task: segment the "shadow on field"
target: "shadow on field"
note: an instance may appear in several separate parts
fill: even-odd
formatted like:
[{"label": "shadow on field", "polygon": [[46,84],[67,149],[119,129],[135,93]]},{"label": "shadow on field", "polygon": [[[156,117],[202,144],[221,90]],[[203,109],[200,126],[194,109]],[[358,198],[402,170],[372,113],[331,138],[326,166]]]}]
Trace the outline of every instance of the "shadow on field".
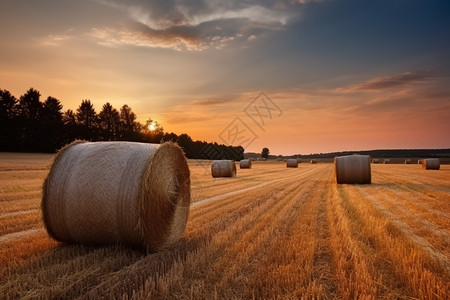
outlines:
[{"label": "shadow on field", "polygon": [[10,266],[6,276],[0,280],[0,290],[3,294],[13,298],[21,298],[27,295],[35,295],[39,298],[104,298],[121,298],[125,293],[129,296],[145,287],[150,287],[154,294],[166,284],[162,284],[162,278],[177,278],[181,267],[190,253],[195,252],[207,243],[206,237],[182,238],[171,247],[155,253],[148,253],[145,247],[128,247],[123,245],[101,246],[90,246],[70,244],[62,244],[53,249],[30,258],[23,263]]}]

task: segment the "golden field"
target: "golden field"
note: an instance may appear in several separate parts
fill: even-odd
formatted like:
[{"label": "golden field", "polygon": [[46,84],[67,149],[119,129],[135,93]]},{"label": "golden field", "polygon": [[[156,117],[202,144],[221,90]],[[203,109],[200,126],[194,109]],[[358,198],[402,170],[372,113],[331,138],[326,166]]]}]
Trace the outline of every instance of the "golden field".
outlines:
[{"label": "golden field", "polygon": [[254,162],[252,169],[237,169],[237,178],[211,178],[209,162],[190,161],[192,184],[192,205],[184,237],[171,248],[157,253],[146,253],[145,249],[129,248],[121,245],[100,247],[61,244],[49,238],[43,227],[40,209],[41,186],[52,162],[52,154],[0,154],[0,296],[7,299],[61,298],[172,299],[401,299],[450,299],[450,165],[441,165],[440,171],[425,171],[418,165],[372,165],[372,185],[336,185],[333,164],[299,164],[298,168],[286,168],[285,162]]}]

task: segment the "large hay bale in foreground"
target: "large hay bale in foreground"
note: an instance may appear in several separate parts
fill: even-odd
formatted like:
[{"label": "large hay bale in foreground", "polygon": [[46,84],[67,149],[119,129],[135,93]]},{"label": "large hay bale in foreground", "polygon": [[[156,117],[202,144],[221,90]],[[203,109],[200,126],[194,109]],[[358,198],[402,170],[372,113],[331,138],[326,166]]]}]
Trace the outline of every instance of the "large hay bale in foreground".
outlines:
[{"label": "large hay bale in foreground", "polygon": [[423,159],[422,162],[422,168],[426,169],[427,170],[439,170],[440,168],[440,160],[437,158],[431,158],[427,159]]},{"label": "large hay bale in foreground", "polygon": [[298,167],[298,163],[297,159],[287,159],[286,164],[287,164],[287,168],[296,168]]},{"label": "large hay bale in foreground", "polygon": [[154,144],[127,142],[75,142],[60,150],[56,157],[43,187],[42,209],[44,224],[51,237],[62,242],[100,245],[120,243],[130,245],[144,245],[150,250],[155,251],[169,246],[182,237],[188,217],[190,201],[190,177],[188,165],[182,149],[174,143]]},{"label": "large hay bale in foreground", "polygon": [[370,156],[366,155],[349,155],[345,156],[335,157],[334,161],[335,169],[336,180],[338,184],[371,184],[371,167],[370,163],[371,161]]},{"label": "large hay bale in foreground", "polygon": [[212,175],[214,178],[219,177],[236,177],[236,166],[234,161],[232,160],[217,160],[212,163],[211,170]]},{"label": "large hay bale in foreground", "polygon": [[252,163],[250,159],[244,159],[240,161],[240,169],[250,169],[252,167]]}]

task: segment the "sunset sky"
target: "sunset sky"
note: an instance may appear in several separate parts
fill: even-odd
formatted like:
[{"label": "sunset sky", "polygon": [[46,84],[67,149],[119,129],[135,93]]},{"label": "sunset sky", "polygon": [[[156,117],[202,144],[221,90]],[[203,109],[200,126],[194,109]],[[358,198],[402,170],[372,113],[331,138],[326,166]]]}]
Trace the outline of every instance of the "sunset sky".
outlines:
[{"label": "sunset sky", "polygon": [[320,0],[241,1],[237,0],[168,1],[70,0],[1,0],[0,5],[0,89],[6,89],[18,98],[31,87],[40,91],[44,101],[48,96],[57,97],[64,106],[63,110],[76,109],[83,99],[91,99],[98,113],[107,101],[118,109],[124,104],[130,105],[142,123],[149,118],[156,119],[167,132],[188,133],[193,139],[235,144],[239,142],[249,151],[260,152],[263,147],[268,147],[272,154],[305,154],[331,151],[412,148],[450,148],[450,0]]}]

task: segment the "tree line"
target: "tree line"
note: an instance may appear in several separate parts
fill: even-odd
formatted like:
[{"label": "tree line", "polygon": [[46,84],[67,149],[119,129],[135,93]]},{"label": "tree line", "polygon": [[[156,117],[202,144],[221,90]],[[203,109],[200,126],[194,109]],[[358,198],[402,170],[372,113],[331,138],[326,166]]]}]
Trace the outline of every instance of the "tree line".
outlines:
[{"label": "tree line", "polygon": [[137,121],[137,116],[126,103],[118,110],[108,102],[103,105],[101,111],[97,113],[90,99],[84,99],[75,111],[70,109],[63,111],[63,106],[60,100],[51,96],[41,102],[41,93],[32,87],[24,94],[17,98],[8,91],[0,88],[0,151],[17,152],[55,152],[63,146],[77,139],[92,141],[129,141],[155,143],[170,141],[177,142],[183,149],[188,158],[199,159],[230,159],[239,160],[243,158],[244,149],[240,146],[229,146],[201,141],[195,141],[186,133],[179,135],[172,133],[165,133],[162,127],[156,122],[150,119],[144,125]]}]

